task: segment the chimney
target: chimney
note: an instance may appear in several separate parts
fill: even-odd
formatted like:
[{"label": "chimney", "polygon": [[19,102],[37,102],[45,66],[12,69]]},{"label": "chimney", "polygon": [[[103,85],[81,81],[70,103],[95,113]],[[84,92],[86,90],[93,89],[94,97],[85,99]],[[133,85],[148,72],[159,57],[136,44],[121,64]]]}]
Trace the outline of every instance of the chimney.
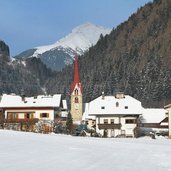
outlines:
[{"label": "chimney", "polygon": [[21,97],[23,102],[25,102],[25,95],[22,95]]},{"label": "chimney", "polygon": [[115,98],[120,99],[125,98],[125,96],[123,92],[117,92],[115,96]]},{"label": "chimney", "polygon": [[24,103],[25,103],[25,97],[24,90],[22,90],[21,94],[21,98]]},{"label": "chimney", "polygon": [[102,100],[106,99],[105,98],[105,95],[103,91],[102,93]]}]

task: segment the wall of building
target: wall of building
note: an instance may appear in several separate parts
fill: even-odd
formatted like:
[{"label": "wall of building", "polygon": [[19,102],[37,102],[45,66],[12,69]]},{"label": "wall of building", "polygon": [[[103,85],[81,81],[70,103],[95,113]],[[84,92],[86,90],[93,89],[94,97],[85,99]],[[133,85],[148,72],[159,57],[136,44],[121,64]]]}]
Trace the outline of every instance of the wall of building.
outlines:
[{"label": "wall of building", "polygon": [[[83,108],[82,103],[82,95],[76,95],[78,96],[72,95],[71,96],[71,113],[73,121],[74,122],[81,122],[82,118],[83,109],[81,108]],[[75,97],[79,98],[78,99],[78,102],[80,103],[75,103]]]},{"label": "wall of building", "polygon": [[[101,116],[97,116],[96,121],[96,132],[101,133],[99,134],[104,135],[104,129],[100,129],[98,128],[98,124],[104,124],[104,119],[108,120],[108,124],[111,124],[111,120],[112,122],[114,119],[114,124],[121,124],[121,128],[119,129],[108,129],[107,136],[110,137],[116,137],[123,134],[124,135],[134,137],[134,128],[137,126],[136,121],[137,117],[135,116],[136,117],[129,116],[131,117],[114,117],[110,116],[112,117]],[[136,122],[134,123],[126,123],[126,120],[133,120]]]},{"label": "wall of building", "polygon": [[169,113],[168,115],[169,127],[169,137],[171,140],[171,106],[168,108],[167,109]]},{"label": "wall of building", "polygon": [[[11,110],[9,109],[5,111],[5,118],[7,118],[7,113],[15,113],[17,114],[17,118],[20,119],[24,119],[26,118],[25,114],[28,113],[31,115],[30,119],[33,118],[48,120],[54,120],[54,110],[51,109],[47,110],[36,110],[32,109],[28,110],[21,110],[23,109],[19,110],[21,109],[15,110]],[[47,114],[48,117],[42,117],[43,112],[44,113],[48,113]]]},{"label": "wall of building", "polygon": [[[54,110],[37,110],[35,113],[35,117],[39,119],[50,120],[54,120]],[[43,113],[47,113],[48,114],[47,117],[43,117],[42,115]]]},{"label": "wall of building", "polygon": [[[137,125],[137,121],[136,121],[137,117],[125,117],[127,118],[122,118],[121,120],[122,128],[120,129],[125,130],[125,134],[128,136],[133,136],[134,138],[134,129],[135,129]],[[133,120],[136,122],[133,123],[126,123],[126,120]]]}]

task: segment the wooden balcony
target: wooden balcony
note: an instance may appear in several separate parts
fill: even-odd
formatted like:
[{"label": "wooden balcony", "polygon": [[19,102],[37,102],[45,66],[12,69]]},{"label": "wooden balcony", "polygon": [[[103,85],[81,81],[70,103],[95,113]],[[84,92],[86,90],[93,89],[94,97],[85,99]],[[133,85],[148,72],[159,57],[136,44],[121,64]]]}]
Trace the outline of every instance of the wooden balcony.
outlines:
[{"label": "wooden balcony", "polygon": [[37,123],[38,121],[38,119],[37,118],[33,118],[27,119],[29,118],[26,118],[22,119],[6,119],[5,118],[4,123],[27,123],[25,122],[30,123]]},{"label": "wooden balcony", "polygon": [[101,129],[121,129],[121,124],[98,124],[98,128]]}]

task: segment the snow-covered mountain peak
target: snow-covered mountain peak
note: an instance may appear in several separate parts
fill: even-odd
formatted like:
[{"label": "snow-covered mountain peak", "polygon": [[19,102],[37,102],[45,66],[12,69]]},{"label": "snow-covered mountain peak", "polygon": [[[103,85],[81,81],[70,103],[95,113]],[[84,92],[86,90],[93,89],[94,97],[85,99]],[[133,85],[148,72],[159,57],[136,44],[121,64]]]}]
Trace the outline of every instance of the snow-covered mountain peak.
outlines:
[{"label": "snow-covered mountain peak", "polygon": [[76,51],[80,56],[92,46],[96,44],[99,39],[101,34],[104,35],[109,34],[111,30],[100,26],[97,26],[91,23],[86,23],[76,27],[67,35],[53,44],[42,46],[37,47],[35,48],[29,49],[23,52],[16,56],[17,59],[36,57],[41,59],[42,62],[48,67],[52,69],[53,70],[61,70],[64,66],[72,63],[75,57]]},{"label": "snow-covered mountain peak", "polygon": [[93,31],[97,32],[101,31],[99,32],[105,32],[105,29],[108,34],[111,30],[109,29],[107,29],[101,26],[96,26],[96,25],[89,22],[88,22],[86,23],[85,23],[76,27],[72,30],[72,33],[77,33],[75,34],[81,33],[85,34],[95,32]]},{"label": "snow-covered mountain peak", "polygon": [[91,23],[87,23],[83,24],[74,28],[71,33],[66,36],[55,43],[50,45],[37,47],[35,48],[37,49],[33,55],[34,56],[38,56],[38,55],[50,50],[58,48],[68,48],[72,50],[70,51],[75,51],[77,48],[80,53],[80,54],[87,50],[91,46],[96,44],[101,34],[105,35],[110,33],[111,29],[107,29],[100,26],[97,26]]}]

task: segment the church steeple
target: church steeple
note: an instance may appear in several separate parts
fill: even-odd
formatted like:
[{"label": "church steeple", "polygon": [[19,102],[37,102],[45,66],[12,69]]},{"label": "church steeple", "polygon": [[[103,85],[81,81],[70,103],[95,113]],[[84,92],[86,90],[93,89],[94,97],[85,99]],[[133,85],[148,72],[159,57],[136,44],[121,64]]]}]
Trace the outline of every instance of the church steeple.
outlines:
[{"label": "church steeple", "polygon": [[78,56],[76,52],[75,62],[74,69],[74,80],[72,84],[72,88],[71,86],[72,90],[72,93],[74,89],[77,84],[82,92],[82,88],[79,76],[78,62]]},{"label": "church steeple", "polygon": [[71,113],[73,120],[74,123],[76,124],[81,122],[82,118],[82,86],[79,75],[78,61],[78,57],[77,53],[76,53],[74,69],[74,78],[71,88]]},{"label": "church steeple", "polygon": [[75,64],[74,77],[74,82],[79,83],[80,81],[79,77],[78,64],[78,56],[76,52]]}]

